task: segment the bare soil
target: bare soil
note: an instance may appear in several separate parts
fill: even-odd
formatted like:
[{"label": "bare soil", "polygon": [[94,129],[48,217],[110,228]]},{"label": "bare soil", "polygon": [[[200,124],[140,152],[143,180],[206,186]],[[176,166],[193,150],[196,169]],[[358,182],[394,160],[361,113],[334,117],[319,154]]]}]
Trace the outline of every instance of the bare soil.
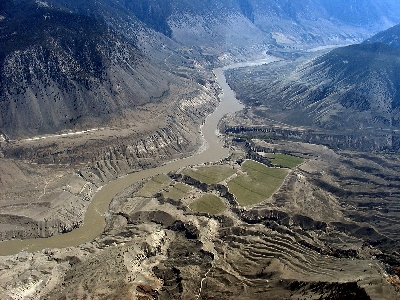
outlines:
[{"label": "bare soil", "polygon": [[[395,234],[397,213],[393,208],[396,202],[386,198],[386,203],[380,202],[379,206],[366,210],[362,207],[368,198],[375,199],[380,189],[396,194],[398,187],[393,185],[389,177],[376,176],[373,169],[362,169],[363,164],[391,170],[393,177],[399,169],[399,160],[395,157],[353,152],[335,152],[324,146],[289,142],[269,142],[254,140],[259,147],[274,147],[275,151],[285,150],[304,158],[304,163],[292,170],[278,192],[260,204],[243,209],[231,204],[223,197],[228,209],[218,216],[194,213],[186,205],[214,189],[216,193],[222,193],[220,188],[193,180],[190,192],[178,200],[162,197],[163,191],[171,188],[184,177],[171,174],[172,183],[152,196],[138,196],[144,183],[137,183],[119,194],[110,205],[106,232],[94,241],[75,248],[60,250],[53,249],[31,254],[24,253],[1,258],[1,282],[8,283],[0,287],[4,299],[12,299],[13,295],[23,295],[48,299],[104,298],[133,299],[315,299],[396,299],[400,296],[396,290],[396,268],[398,245]],[[246,151],[238,147],[235,158],[246,156]],[[236,160],[224,162],[227,166],[236,164]],[[393,261],[386,259],[389,254]]]}]

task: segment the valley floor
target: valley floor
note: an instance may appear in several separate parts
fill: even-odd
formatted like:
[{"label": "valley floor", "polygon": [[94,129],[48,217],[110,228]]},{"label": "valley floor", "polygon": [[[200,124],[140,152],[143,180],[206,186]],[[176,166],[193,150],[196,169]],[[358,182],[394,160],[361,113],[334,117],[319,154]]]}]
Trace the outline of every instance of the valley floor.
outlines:
[{"label": "valley floor", "polygon": [[[18,295],[32,298],[59,299],[67,295],[72,299],[92,298],[145,299],[310,299],[344,299],[350,295],[357,299],[396,299],[398,295],[393,284],[397,277],[389,269],[383,258],[397,247],[387,237],[394,237],[398,231],[394,202],[381,203],[374,216],[364,209],[359,189],[363,183],[362,196],[365,201],[369,193],[373,200],[380,189],[387,189],[388,180],[374,178],[373,174],[349,166],[349,162],[361,167],[367,160],[371,163],[379,157],[350,152],[336,153],[324,146],[290,142],[268,143],[254,139],[253,144],[260,150],[286,151],[305,160],[298,166],[288,170],[288,174],[278,192],[258,203],[243,207],[237,204],[236,195],[228,192],[229,181],[245,170],[240,165],[249,153],[241,145],[232,145],[236,153],[224,162],[187,168],[133,184],[115,197],[106,216],[107,226],[105,231],[92,242],[65,249],[49,249],[31,254],[24,252],[17,255],[2,257],[2,294],[4,299],[12,299]],[[198,212],[193,204],[205,195],[213,195],[223,203],[223,208],[215,212]],[[382,158],[388,168],[396,170],[400,165],[400,161]],[[362,174],[376,185],[365,191],[365,183],[356,180]],[[335,173],[332,163],[341,164],[340,173]],[[356,214],[365,219],[361,222],[353,220]],[[209,205],[217,205],[214,199]],[[200,180],[194,178],[209,178]]]},{"label": "valley floor", "polygon": [[[397,154],[360,152],[336,149],[255,130],[242,131],[230,130],[245,125],[257,125],[250,109],[245,109],[242,113],[226,117],[219,126],[229,156],[215,163],[192,164],[129,184],[114,197],[105,214],[106,229],[92,241],[62,249],[51,248],[32,253],[24,252],[0,257],[0,296],[4,299],[399,299],[400,246],[397,234],[400,228],[398,207],[400,190],[397,180],[400,176],[400,160]],[[190,100],[171,101],[156,112],[148,106],[130,120],[141,119],[141,129],[125,124],[124,129],[106,128],[72,136],[3,143],[2,148],[6,158],[1,158],[2,209],[1,219],[2,239],[48,236],[79,227],[83,219],[82,213],[99,187],[123,174],[155,166],[195,151],[202,144],[199,129],[205,118],[216,107],[218,87],[209,86]],[[86,168],[75,168],[85,161],[92,161]],[[160,126],[153,124],[155,119],[168,120]],[[285,124],[277,123],[276,128],[287,129]],[[145,131],[152,126],[162,129]]]}]

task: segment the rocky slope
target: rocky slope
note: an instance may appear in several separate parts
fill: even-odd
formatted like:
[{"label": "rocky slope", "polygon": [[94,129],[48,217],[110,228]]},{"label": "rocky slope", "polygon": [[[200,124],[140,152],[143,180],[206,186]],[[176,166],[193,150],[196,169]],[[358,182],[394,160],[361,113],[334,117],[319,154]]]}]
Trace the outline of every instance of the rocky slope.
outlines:
[{"label": "rocky slope", "polygon": [[[248,104],[254,106],[254,116],[263,117],[271,124],[271,119],[293,126],[303,126],[298,135],[316,134],[321,136],[322,143],[324,134],[341,139],[343,144],[351,140],[355,141],[343,147],[362,150],[390,150],[397,151],[399,146],[397,131],[399,124],[400,113],[399,106],[399,67],[398,63],[400,55],[399,49],[395,45],[398,38],[395,28],[384,32],[362,44],[338,48],[312,59],[304,59],[292,62],[280,62],[272,66],[230,71],[229,80],[240,98]],[[324,144],[332,144],[335,148],[339,143],[331,143],[333,138],[327,138]],[[369,146],[362,146],[372,142]]]},{"label": "rocky slope", "polygon": [[24,5],[9,1],[4,4],[3,12],[6,17],[3,21],[2,40],[3,44],[1,56],[1,126],[3,133],[12,136],[40,134],[56,132],[62,129],[81,127],[87,128],[109,123],[111,118],[122,111],[132,109],[136,106],[161,98],[168,90],[167,76],[173,82],[173,75],[161,70],[146,58],[132,40],[123,39],[114,31],[110,30],[105,22],[92,17],[70,13],[27,1]]},{"label": "rocky slope", "polygon": [[[380,31],[390,24],[389,20],[393,20],[395,12],[398,8],[395,1],[369,1],[371,0],[353,2],[343,1],[335,1],[335,2],[323,0],[315,1],[269,1],[266,0],[262,1],[245,1],[250,3],[254,17],[254,22],[258,28],[271,33],[272,37],[280,44],[289,47],[298,46],[302,47],[306,44],[337,44],[347,40],[349,42],[362,38],[363,34],[370,30],[375,31]],[[364,32],[356,30],[359,26],[363,28]]]},{"label": "rocky slope", "polygon": [[[24,0],[14,1],[6,0],[1,5],[1,41],[3,46],[0,55],[0,94],[1,98],[0,121],[2,132],[14,137],[53,132],[73,128],[87,128],[96,124],[108,124],[113,117],[148,102],[161,101],[168,90],[168,83],[179,82],[181,76],[203,81],[197,67],[211,62],[226,61],[257,55],[269,45],[311,45],[331,43],[339,43],[362,38],[397,21],[397,16],[393,13],[399,6],[395,1],[385,1],[378,5],[366,0],[355,5],[346,13],[327,1],[290,2],[283,4],[277,1],[222,1],[211,0],[206,3],[194,3],[190,1],[154,1],[146,0],[121,2],[110,0],[78,2],[57,0],[43,1]],[[364,7],[371,7],[367,12]]]},{"label": "rocky slope", "polygon": [[[395,156],[383,156],[348,152],[336,153],[324,146],[287,142],[269,142],[254,140],[252,145],[260,150],[283,151],[307,159],[302,165],[292,170],[278,192],[258,205],[242,208],[222,197],[222,188],[189,178],[179,173],[170,174],[171,182],[151,195],[142,194],[143,182],[136,183],[119,194],[110,205],[106,232],[94,241],[75,248],[61,250],[49,249],[33,254],[24,253],[1,258],[1,298],[26,297],[45,299],[78,298],[158,299],[306,299],[311,298],[334,299],[398,299],[398,293],[392,283],[396,283],[399,261],[397,209],[398,186],[391,184],[390,176],[398,176],[399,162]],[[196,213],[187,207],[205,193],[217,193],[228,208],[221,214],[211,215]],[[163,196],[182,183],[191,190],[185,196],[173,199]],[[376,196],[390,191],[392,197],[378,202]],[[223,162],[231,168],[237,166],[236,160]],[[247,154],[236,148],[236,159]],[[370,199],[370,209],[364,208]],[[379,177],[382,173],[389,175],[385,178]]]},{"label": "rocky slope", "polygon": [[[242,0],[220,1],[127,1],[7,0],[0,3],[1,60],[0,71],[0,157],[0,235],[2,239],[50,236],[72,230],[82,223],[84,212],[95,190],[116,177],[193,153],[201,143],[199,128],[205,118],[216,107],[218,90],[210,67],[257,56],[269,46],[275,51],[359,40],[397,20],[398,1],[360,1],[356,4],[345,1],[264,1]],[[171,185],[149,196],[138,193],[144,183],[140,182],[130,187],[115,198],[106,214],[108,228],[95,241],[66,249],[48,249],[32,254],[22,253],[0,258],[0,296],[5,299],[77,299],[81,298],[138,299],[258,299],[319,298],[398,299],[394,285],[399,284],[398,201],[398,187],[395,183],[399,169],[397,156],[382,156],[350,152],[336,153],[322,146],[297,143],[267,145],[252,141],[249,154],[234,143],[235,154],[226,166],[235,168],[247,155],[260,159],[256,150],[284,151],[309,159],[304,165],[290,173],[278,193],[258,206],[241,209],[222,182],[216,187],[192,180],[180,181],[181,174],[171,174]],[[196,213],[187,208],[190,203],[209,191],[221,198],[227,209],[217,216]],[[371,145],[374,150],[383,150],[376,143],[346,136],[316,133],[315,140]],[[248,110],[229,128],[242,128],[256,119],[265,121],[265,106],[260,110]],[[171,199],[161,196],[179,184],[187,184],[192,191],[187,198]],[[364,56],[380,56],[380,65],[395,54],[382,53],[386,46],[367,45]],[[374,124],[379,127],[389,115],[389,102],[382,101]],[[299,135],[299,131],[280,128],[279,138]],[[375,85],[375,91],[391,93],[391,86]],[[253,94],[249,93],[250,104],[258,105]],[[312,125],[311,121],[302,117],[302,125]],[[351,110],[359,104],[346,102]],[[393,73],[388,72],[385,78],[392,80]],[[258,84],[248,72],[250,82]],[[261,80],[264,73],[255,73]]]},{"label": "rocky slope", "polygon": [[400,25],[396,25],[382,32],[378,33],[372,37],[364,41],[364,44],[382,43],[398,49],[400,48],[400,43],[399,39],[400,33]]},{"label": "rocky slope", "polygon": [[2,147],[3,152],[8,158],[3,158],[0,167],[2,171],[1,181],[2,189],[0,193],[2,212],[0,216],[0,239],[45,237],[73,230],[81,224],[91,197],[97,188],[116,178],[141,169],[154,167],[173,159],[180,158],[196,151],[203,142],[200,136],[199,127],[207,115],[213,111],[218,103],[215,88],[211,85],[197,90],[188,91],[182,98],[170,97],[167,104],[153,108],[154,104],[143,106],[139,114],[129,116],[135,119],[135,127],[116,128],[108,127],[70,135],[50,135],[34,140],[30,139],[5,143]]}]

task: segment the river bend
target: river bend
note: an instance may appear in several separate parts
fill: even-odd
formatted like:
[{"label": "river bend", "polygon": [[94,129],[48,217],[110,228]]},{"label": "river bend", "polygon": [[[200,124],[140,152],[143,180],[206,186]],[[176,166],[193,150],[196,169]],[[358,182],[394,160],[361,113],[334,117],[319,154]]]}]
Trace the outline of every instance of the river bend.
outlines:
[{"label": "river bend", "polygon": [[202,133],[206,144],[205,150],[190,157],[173,161],[159,167],[136,172],[117,179],[110,182],[97,191],[90,204],[85,215],[84,222],[82,226],[70,232],[45,238],[41,238],[21,240],[13,240],[0,242],[0,255],[9,255],[18,253],[22,251],[33,252],[39,251],[48,248],[58,248],[73,247],[91,241],[103,232],[106,224],[104,214],[108,209],[110,203],[115,196],[133,183],[158,174],[165,173],[176,170],[182,167],[214,161],[222,159],[229,155],[229,149],[223,147],[223,144],[219,136],[217,128],[218,123],[224,115],[241,110],[243,106],[236,98],[234,93],[227,83],[224,73],[225,70],[242,67],[266,64],[278,60],[276,57],[268,56],[264,59],[252,62],[238,63],[221,68],[213,69],[217,80],[223,92],[219,95],[220,103],[216,110],[208,116],[202,129]]}]

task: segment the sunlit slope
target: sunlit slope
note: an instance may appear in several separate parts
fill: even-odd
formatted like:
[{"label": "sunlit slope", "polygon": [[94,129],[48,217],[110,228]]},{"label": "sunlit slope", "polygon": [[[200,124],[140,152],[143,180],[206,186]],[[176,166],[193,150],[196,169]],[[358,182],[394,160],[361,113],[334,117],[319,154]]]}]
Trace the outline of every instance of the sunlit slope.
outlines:
[{"label": "sunlit slope", "polygon": [[396,129],[400,124],[400,95],[400,49],[389,45],[395,45],[398,41],[399,36],[393,28],[380,34],[366,43],[337,48],[324,55],[302,63],[296,62],[280,62],[272,66],[260,67],[253,69],[231,71],[228,78],[240,98],[248,104],[260,108],[258,112],[259,116],[273,118],[287,124],[295,126],[307,126],[317,129],[328,130],[343,134],[349,131],[362,134],[365,130],[389,130]]}]

